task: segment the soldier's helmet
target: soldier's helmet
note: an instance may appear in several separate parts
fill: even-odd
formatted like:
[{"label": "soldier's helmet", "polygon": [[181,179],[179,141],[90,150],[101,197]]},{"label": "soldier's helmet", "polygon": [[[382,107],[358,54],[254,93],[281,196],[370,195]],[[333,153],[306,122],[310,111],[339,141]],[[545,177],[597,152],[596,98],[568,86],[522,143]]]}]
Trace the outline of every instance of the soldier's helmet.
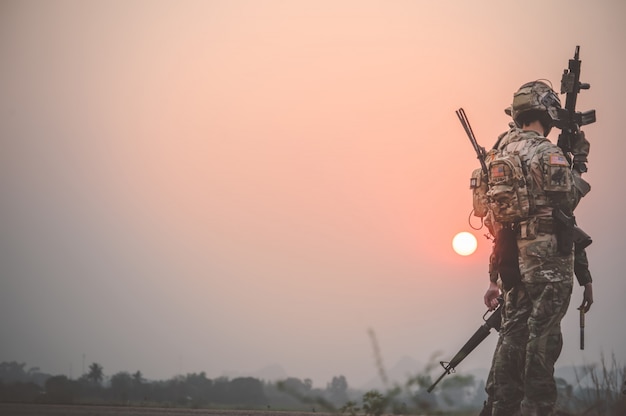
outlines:
[{"label": "soldier's helmet", "polygon": [[558,114],[561,104],[559,97],[549,85],[541,80],[525,83],[514,93],[513,102],[506,112],[511,115],[517,126],[520,127],[519,116],[530,111],[539,112],[543,112],[547,114],[552,122],[558,120]]}]

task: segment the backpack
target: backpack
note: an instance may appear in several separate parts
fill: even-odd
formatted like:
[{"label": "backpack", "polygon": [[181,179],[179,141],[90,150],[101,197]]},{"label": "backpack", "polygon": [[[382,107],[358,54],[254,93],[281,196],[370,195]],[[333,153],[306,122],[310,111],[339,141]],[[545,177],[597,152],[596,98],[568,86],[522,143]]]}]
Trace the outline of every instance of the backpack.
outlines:
[{"label": "backpack", "polygon": [[488,207],[493,212],[495,220],[502,223],[518,222],[527,219],[532,209],[532,197],[530,193],[525,166],[518,152],[504,152],[494,149],[489,152],[486,157],[488,170],[488,190],[486,194]]},{"label": "backpack", "polygon": [[[487,175],[477,168],[472,174],[470,185],[473,195],[473,214],[478,217],[486,217],[490,211],[493,219],[500,223],[512,223],[526,220],[535,213],[535,207],[551,205],[550,196],[545,193],[554,193],[571,192],[572,186],[572,175],[568,174],[569,168],[569,162],[559,149],[554,146],[545,138],[536,135],[531,142],[527,140],[521,141],[517,139],[518,135],[527,134],[515,129],[507,133],[507,144],[501,144],[487,153],[484,159],[487,169]],[[541,154],[540,163],[542,167],[543,189],[535,189],[535,183],[531,177],[524,161],[533,159],[538,152]]]},{"label": "backpack", "polygon": [[472,190],[473,204],[473,216],[484,218],[487,214],[489,209],[487,195],[488,189],[487,174],[486,176],[481,168],[473,170],[470,181],[470,189]]}]

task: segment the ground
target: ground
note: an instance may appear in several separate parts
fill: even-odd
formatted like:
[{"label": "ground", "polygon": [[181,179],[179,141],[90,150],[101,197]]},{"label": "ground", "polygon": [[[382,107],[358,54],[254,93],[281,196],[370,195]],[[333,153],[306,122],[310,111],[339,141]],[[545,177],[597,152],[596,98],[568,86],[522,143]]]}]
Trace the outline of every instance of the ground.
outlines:
[{"label": "ground", "polygon": [[308,412],[276,411],[230,410],[196,409],[164,408],[148,407],[104,406],[64,405],[33,404],[0,403],[0,415],[5,416],[147,416],[151,415],[160,416],[273,416],[330,416],[330,413]]}]

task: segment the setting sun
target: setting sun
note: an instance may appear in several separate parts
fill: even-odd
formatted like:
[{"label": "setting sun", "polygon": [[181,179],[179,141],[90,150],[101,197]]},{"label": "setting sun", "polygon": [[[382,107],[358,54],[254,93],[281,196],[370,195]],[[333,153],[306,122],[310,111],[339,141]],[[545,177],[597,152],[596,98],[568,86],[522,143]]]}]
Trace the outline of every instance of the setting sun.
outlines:
[{"label": "setting sun", "polygon": [[452,246],[455,252],[460,255],[465,256],[472,254],[476,250],[477,246],[477,241],[473,234],[466,232],[460,232],[454,236],[452,242]]}]

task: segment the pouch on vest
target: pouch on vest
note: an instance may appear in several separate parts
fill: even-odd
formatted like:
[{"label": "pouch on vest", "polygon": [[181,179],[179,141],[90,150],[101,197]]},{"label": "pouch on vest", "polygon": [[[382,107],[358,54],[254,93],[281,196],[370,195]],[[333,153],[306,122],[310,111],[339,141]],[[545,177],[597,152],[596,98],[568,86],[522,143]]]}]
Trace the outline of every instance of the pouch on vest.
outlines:
[{"label": "pouch on vest", "polygon": [[480,167],[472,172],[470,183],[470,189],[472,189],[473,205],[473,215],[481,218],[486,216],[489,208],[487,194],[488,188],[487,179]]},{"label": "pouch on vest", "polygon": [[572,177],[570,171],[570,166],[569,162],[563,154],[554,152],[556,153],[547,153],[543,155],[544,181],[544,190],[558,192],[572,192]]},{"label": "pouch on vest", "polygon": [[516,222],[528,218],[531,209],[530,204],[529,191],[523,168],[522,161],[517,153],[510,153],[504,154],[498,153],[494,153],[490,159],[488,166],[489,172],[489,190],[487,193],[489,207],[492,211],[496,220],[503,223]]}]

